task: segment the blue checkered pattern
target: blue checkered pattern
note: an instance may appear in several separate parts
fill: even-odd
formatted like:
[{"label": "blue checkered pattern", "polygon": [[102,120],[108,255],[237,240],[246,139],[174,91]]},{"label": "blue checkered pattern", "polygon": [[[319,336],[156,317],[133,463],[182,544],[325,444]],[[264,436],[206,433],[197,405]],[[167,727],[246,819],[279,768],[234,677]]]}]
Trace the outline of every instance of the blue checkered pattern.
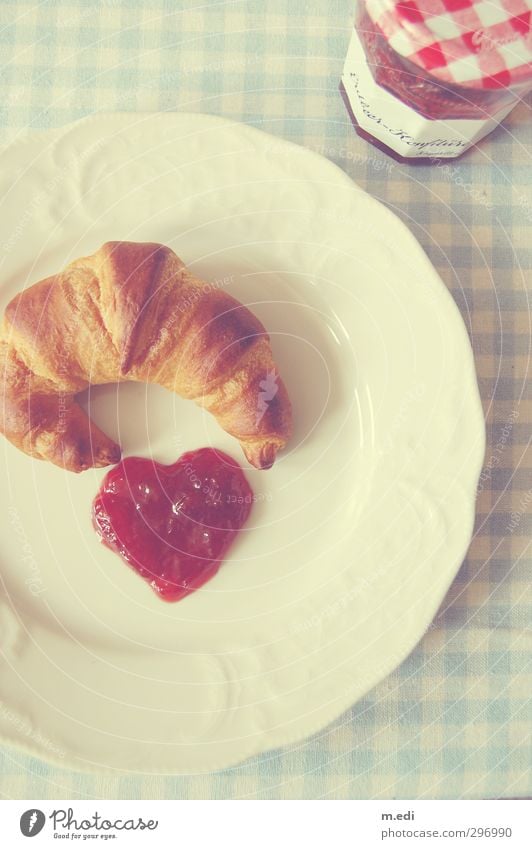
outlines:
[{"label": "blue checkered pattern", "polygon": [[0,8],[0,141],[10,141],[33,129],[63,125],[95,111],[174,110],[210,112],[240,120],[322,152],[403,219],[422,243],[459,305],[471,335],[487,421],[488,449],[480,485],[475,536],[468,556],[430,631],[403,665],[331,727],[305,743],[261,756],[231,770],[197,777],[159,776],[85,775],[53,767],[8,748],[0,749],[0,796],[4,798],[486,798],[532,796],[531,704],[532,608],[529,546],[532,527],[532,455],[528,453],[532,416],[529,375],[531,336],[529,293],[532,262],[531,100],[521,103],[502,126],[460,161],[428,165],[400,165],[356,136],[337,89],[354,14],[354,0],[310,0],[289,4],[284,0],[187,0],[178,4],[165,0],[85,0],[26,2],[4,0]]}]

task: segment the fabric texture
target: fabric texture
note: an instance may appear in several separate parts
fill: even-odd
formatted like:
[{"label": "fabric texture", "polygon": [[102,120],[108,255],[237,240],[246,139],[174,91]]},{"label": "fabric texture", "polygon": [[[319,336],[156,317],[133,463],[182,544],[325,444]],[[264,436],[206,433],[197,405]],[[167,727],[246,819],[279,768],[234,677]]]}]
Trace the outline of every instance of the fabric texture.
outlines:
[{"label": "fabric texture", "polygon": [[34,3],[4,0],[0,8],[0,143],[14,142],[29,130],[62,125],[96,111],[142,111],[177,110],[213,113],[239,120],[318,151],[338,164],[360,185],[395,212],[419,239],[459,306],[471,338],[486,418],[488,448],[479,486],[476,527],[470,551],[431,628],[404,664],[330,727],[302,744],[265,754],[221,773],[194,776],[88,775],[52,766],[7,747],[0,748],[0,797],[5,798],[492,798],[532,796],[531,695],[532,607],[530,541],[532,522],[531,384],[529,379],[531,340],[530,310],[532,197],[530,175],[532,142],[531,99],[520,103],[501,126],[460,160],[402,165],[362,139],[354,132],[338,89],[354,16],[354,0],[313,0],[288,4],[283,0],[186,0],[178,5],[165,0],[71,0]]},{"label": "fabric texture", "polygon": [[479,88],[496,88],[530,82],[532,75],[531,0],[438,0],[365,0],[369,16],[386,36],[394,50],[441,81]]}]

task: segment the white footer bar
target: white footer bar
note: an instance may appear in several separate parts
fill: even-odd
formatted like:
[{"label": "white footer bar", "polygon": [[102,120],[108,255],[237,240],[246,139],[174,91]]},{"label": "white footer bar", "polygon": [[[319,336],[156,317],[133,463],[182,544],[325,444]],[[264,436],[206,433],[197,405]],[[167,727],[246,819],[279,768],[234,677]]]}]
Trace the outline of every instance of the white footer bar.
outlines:
[{"label": "white footer bar", "polygon": [[0,801],[0,828],[2,847],[44,847],[76,844],[80,845],[128,847],[135,846],[223,849],[293,849],[368,849],[394,846],[409,849],[468,847],[498,849],[530,849],[532,845],[532,802],[524,800],[470,801],[388,801],[382,800],[360,801],[260,801],[98,800],[86,801]]}]

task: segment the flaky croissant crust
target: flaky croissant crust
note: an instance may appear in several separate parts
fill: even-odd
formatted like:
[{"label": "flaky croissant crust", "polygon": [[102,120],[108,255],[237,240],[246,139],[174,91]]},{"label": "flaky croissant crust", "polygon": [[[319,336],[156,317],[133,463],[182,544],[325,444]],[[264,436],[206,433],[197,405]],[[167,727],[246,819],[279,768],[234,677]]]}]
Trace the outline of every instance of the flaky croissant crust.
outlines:
[{"label": "flaky croissant crust", "polygon": [[91,385],[130,380],[158,384],[208,409],[227,432],[238,439],[249,462],[258,468],[269,468],[291,434],[291,409],[287,392],[274,364],[269,338],[262,324],[246,307],[222,290],[209,286],[194,276],[168,246],[152,243],[108,242],[92,255],[76,260],[59,273],[36,284],[16,296],[7,306],[0,335],[0,429],[13,444],[28,454],[76,472],[117,462],[122,450],[97,427],[76,402],[76,395]]}]

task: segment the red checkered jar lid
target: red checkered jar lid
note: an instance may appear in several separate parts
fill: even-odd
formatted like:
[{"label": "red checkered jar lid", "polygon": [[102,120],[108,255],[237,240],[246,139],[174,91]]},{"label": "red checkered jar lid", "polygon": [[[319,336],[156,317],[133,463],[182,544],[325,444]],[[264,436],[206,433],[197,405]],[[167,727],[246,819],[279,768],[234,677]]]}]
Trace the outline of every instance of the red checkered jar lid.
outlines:
[{"label": "red checkered jar lid", "polygon": [[532,79],[532,0],[365,0],[367,14],[395,52],[445,83],[481,89],[497,89],[530,83]]}]

